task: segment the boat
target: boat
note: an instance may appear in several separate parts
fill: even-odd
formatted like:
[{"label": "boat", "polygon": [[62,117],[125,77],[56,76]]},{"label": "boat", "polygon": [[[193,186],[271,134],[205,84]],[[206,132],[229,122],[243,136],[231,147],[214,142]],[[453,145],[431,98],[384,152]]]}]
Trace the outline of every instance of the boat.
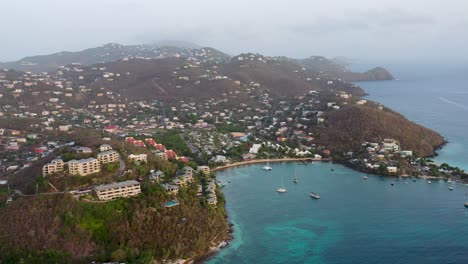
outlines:
[{"label": "boat", "polygon": [[404,184],[409,184],[406,182],[404,182]]},{"label": "boat", "polygon": [[363,176],[363,179],[366,180],[368,179],[368,176]]},{"label": "boat", "polygon": [[294,177],[293,181],[294,183],[298,183],[298,179],[296,173],[296,167],[294,170]]},{"label": "boat", "polygon": [[468,207],[468,202],[465,202],[464,205],[467,209]]},{"label": "boat", "polygon": [[453,187],[449,187],[449,190],[453,191],[455,189]]},{"label": "boat", "polygon": [[278,188],[277,191],[279,193],[285,193],[288,191],[284,188]]},{"label": "boat", "polygon": [[272,167],[270,167],[269,158],[267,160],[267,164],[261,168],[266,171],[271,171],[272,169]]},{"label": "boat", "polygon": [[320,199],[320,195],[316,194],[318,193],[312,192],[311,191],[310,196],[315,199]]},{"label": "boat", "polygon": [[287,191],[284,187],[284,176],[282,176],[282,182],[281,187],[276,190],[278,193],[286,193]]},{"label": "boat", "polygon": [[447,183],[451,183],[453,182],[449,179],[448,178]]},{"label": "boat", "polygon": [[433,182],[429,181],[428,180],[428,184],[431,184]]}]

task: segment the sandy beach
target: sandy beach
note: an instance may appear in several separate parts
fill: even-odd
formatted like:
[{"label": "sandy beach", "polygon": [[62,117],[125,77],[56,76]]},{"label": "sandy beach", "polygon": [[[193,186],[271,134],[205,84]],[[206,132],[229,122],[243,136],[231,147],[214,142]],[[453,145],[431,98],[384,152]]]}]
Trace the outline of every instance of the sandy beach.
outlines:
[{"label": "sandy beach", "polygon": [[217,167],[212,169],[214,172],[222,170],[239,166],[254,164],[271,162],[269,163],[282,162],[305,161],[309,162],[312,161],[331,161],[331,159],[327,159],[303,158],[278,158],[274,159],[257,159],[245,161],[237,162]]}]

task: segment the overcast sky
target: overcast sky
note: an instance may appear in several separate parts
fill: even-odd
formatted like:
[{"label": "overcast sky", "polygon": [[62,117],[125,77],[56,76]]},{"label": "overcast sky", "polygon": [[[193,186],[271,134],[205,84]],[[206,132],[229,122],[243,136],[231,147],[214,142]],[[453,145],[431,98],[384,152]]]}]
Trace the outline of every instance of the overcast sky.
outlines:
[{"label": "overcast sky", "polygon": [[339,56],[364,59],[435,58],[447,57],[468,59],[468,0],[460,0],[321,0],[164,0],[20,0],[8,1],[1,2],[0,25],[0,61],[15,60],[28,55],[45,54],[64,50],[75,51],[112,42],[127,44],[149,43],[164,40],[186,40],[205,46],[215,47],[232,55],[247,51],[257,52],[267,55],[284,55],[298,58],[312,55]]}]

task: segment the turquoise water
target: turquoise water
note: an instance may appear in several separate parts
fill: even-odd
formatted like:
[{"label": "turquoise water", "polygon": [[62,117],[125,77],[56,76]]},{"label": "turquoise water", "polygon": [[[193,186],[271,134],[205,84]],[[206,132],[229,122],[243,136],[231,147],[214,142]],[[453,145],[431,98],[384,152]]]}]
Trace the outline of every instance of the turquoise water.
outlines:
[{"label": "turquoise water", "polygon": [[[448,191],[449,183],[436,181],[429,185],[425,180],[410,181],[398,181],[371,176],[366,181],[361,177],[365,175],[340,165],[328,163],[316,163],[312,165],[302,166],[295,163],[272,163],[273,170],[267,173],[261,169],[262,165],[246,166],[219,172],[217,177],[224,182],[230,182],[224,188],[230,220],[234,225],[234,239],[229,247],[210,259],[207,263],[438,263],[468,263],[468,210],[463,204],[468,198],[465,194],[468,190],[467,186],[455,183],[455,191]],[[281,195],[275,191],[281,184],[281,175],[284,175],[287,193]],[[314,200],[308,196],[312,190],[322,195],[320,200]],[[299,177],[299,184],[293,184],[294,167]]]},{"label": "turquoise water", "polygon": [[[262,164],[236,168],[216,173],[220,181],[229,182],[224,188],[230,221],[234,224],[234,239],[228,247],[209,259],[207,263],[386,263],[468,263],[468,209],[462,205],[468,200],[468,187],[460,184],[454,184],[455,191],[448,191],[449,183],[434,180],[431,185],[422,180],[403,182],[371,175],[367,181],[362,178],[363,174],[336,164],[324,163],[302,166],[292,163],[276,163],[270,173],[261,170]],[[451,142],[440,151],[436,160],[468,169],[468,82],[464,79],[468,74],[468,67],[454,66],[433,66],[415,67],[398,65],[390,68],[400,80],[392,82],[371,82],[359,84],[370,94],[369,99],[380,102],[405,115],[410,119],[439,132]],[[282,174],[285,178],[287,193],[279,194],[275,191],[281,183]],[[322,195],[320,200],[310,199],[309,194],[312,190]],[[295,168],[300,181],[298,185],[292,182]]]}]

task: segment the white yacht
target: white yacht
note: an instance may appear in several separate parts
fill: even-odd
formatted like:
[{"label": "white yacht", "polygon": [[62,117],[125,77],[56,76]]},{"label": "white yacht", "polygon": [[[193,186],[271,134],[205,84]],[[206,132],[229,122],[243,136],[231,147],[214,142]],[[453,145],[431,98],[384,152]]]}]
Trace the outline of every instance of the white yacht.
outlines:
[{"label": "white yacht", "polygon": [[276,190],[278,193],[286,193],[287,191],[284,187],[284,176],[282,176],[282,178],[281,187]]},{"label": "white yacht", "polygon": [[320,199],[320,195],[316,194],[318,193],[312,192],[311,191],[310,196],[315,199]]},{"label": "white yacht", "polygon": [[272,170],[272,166],[271,168],[268,160],[266,165],[261,168],[266,171],[271,171]]}]

